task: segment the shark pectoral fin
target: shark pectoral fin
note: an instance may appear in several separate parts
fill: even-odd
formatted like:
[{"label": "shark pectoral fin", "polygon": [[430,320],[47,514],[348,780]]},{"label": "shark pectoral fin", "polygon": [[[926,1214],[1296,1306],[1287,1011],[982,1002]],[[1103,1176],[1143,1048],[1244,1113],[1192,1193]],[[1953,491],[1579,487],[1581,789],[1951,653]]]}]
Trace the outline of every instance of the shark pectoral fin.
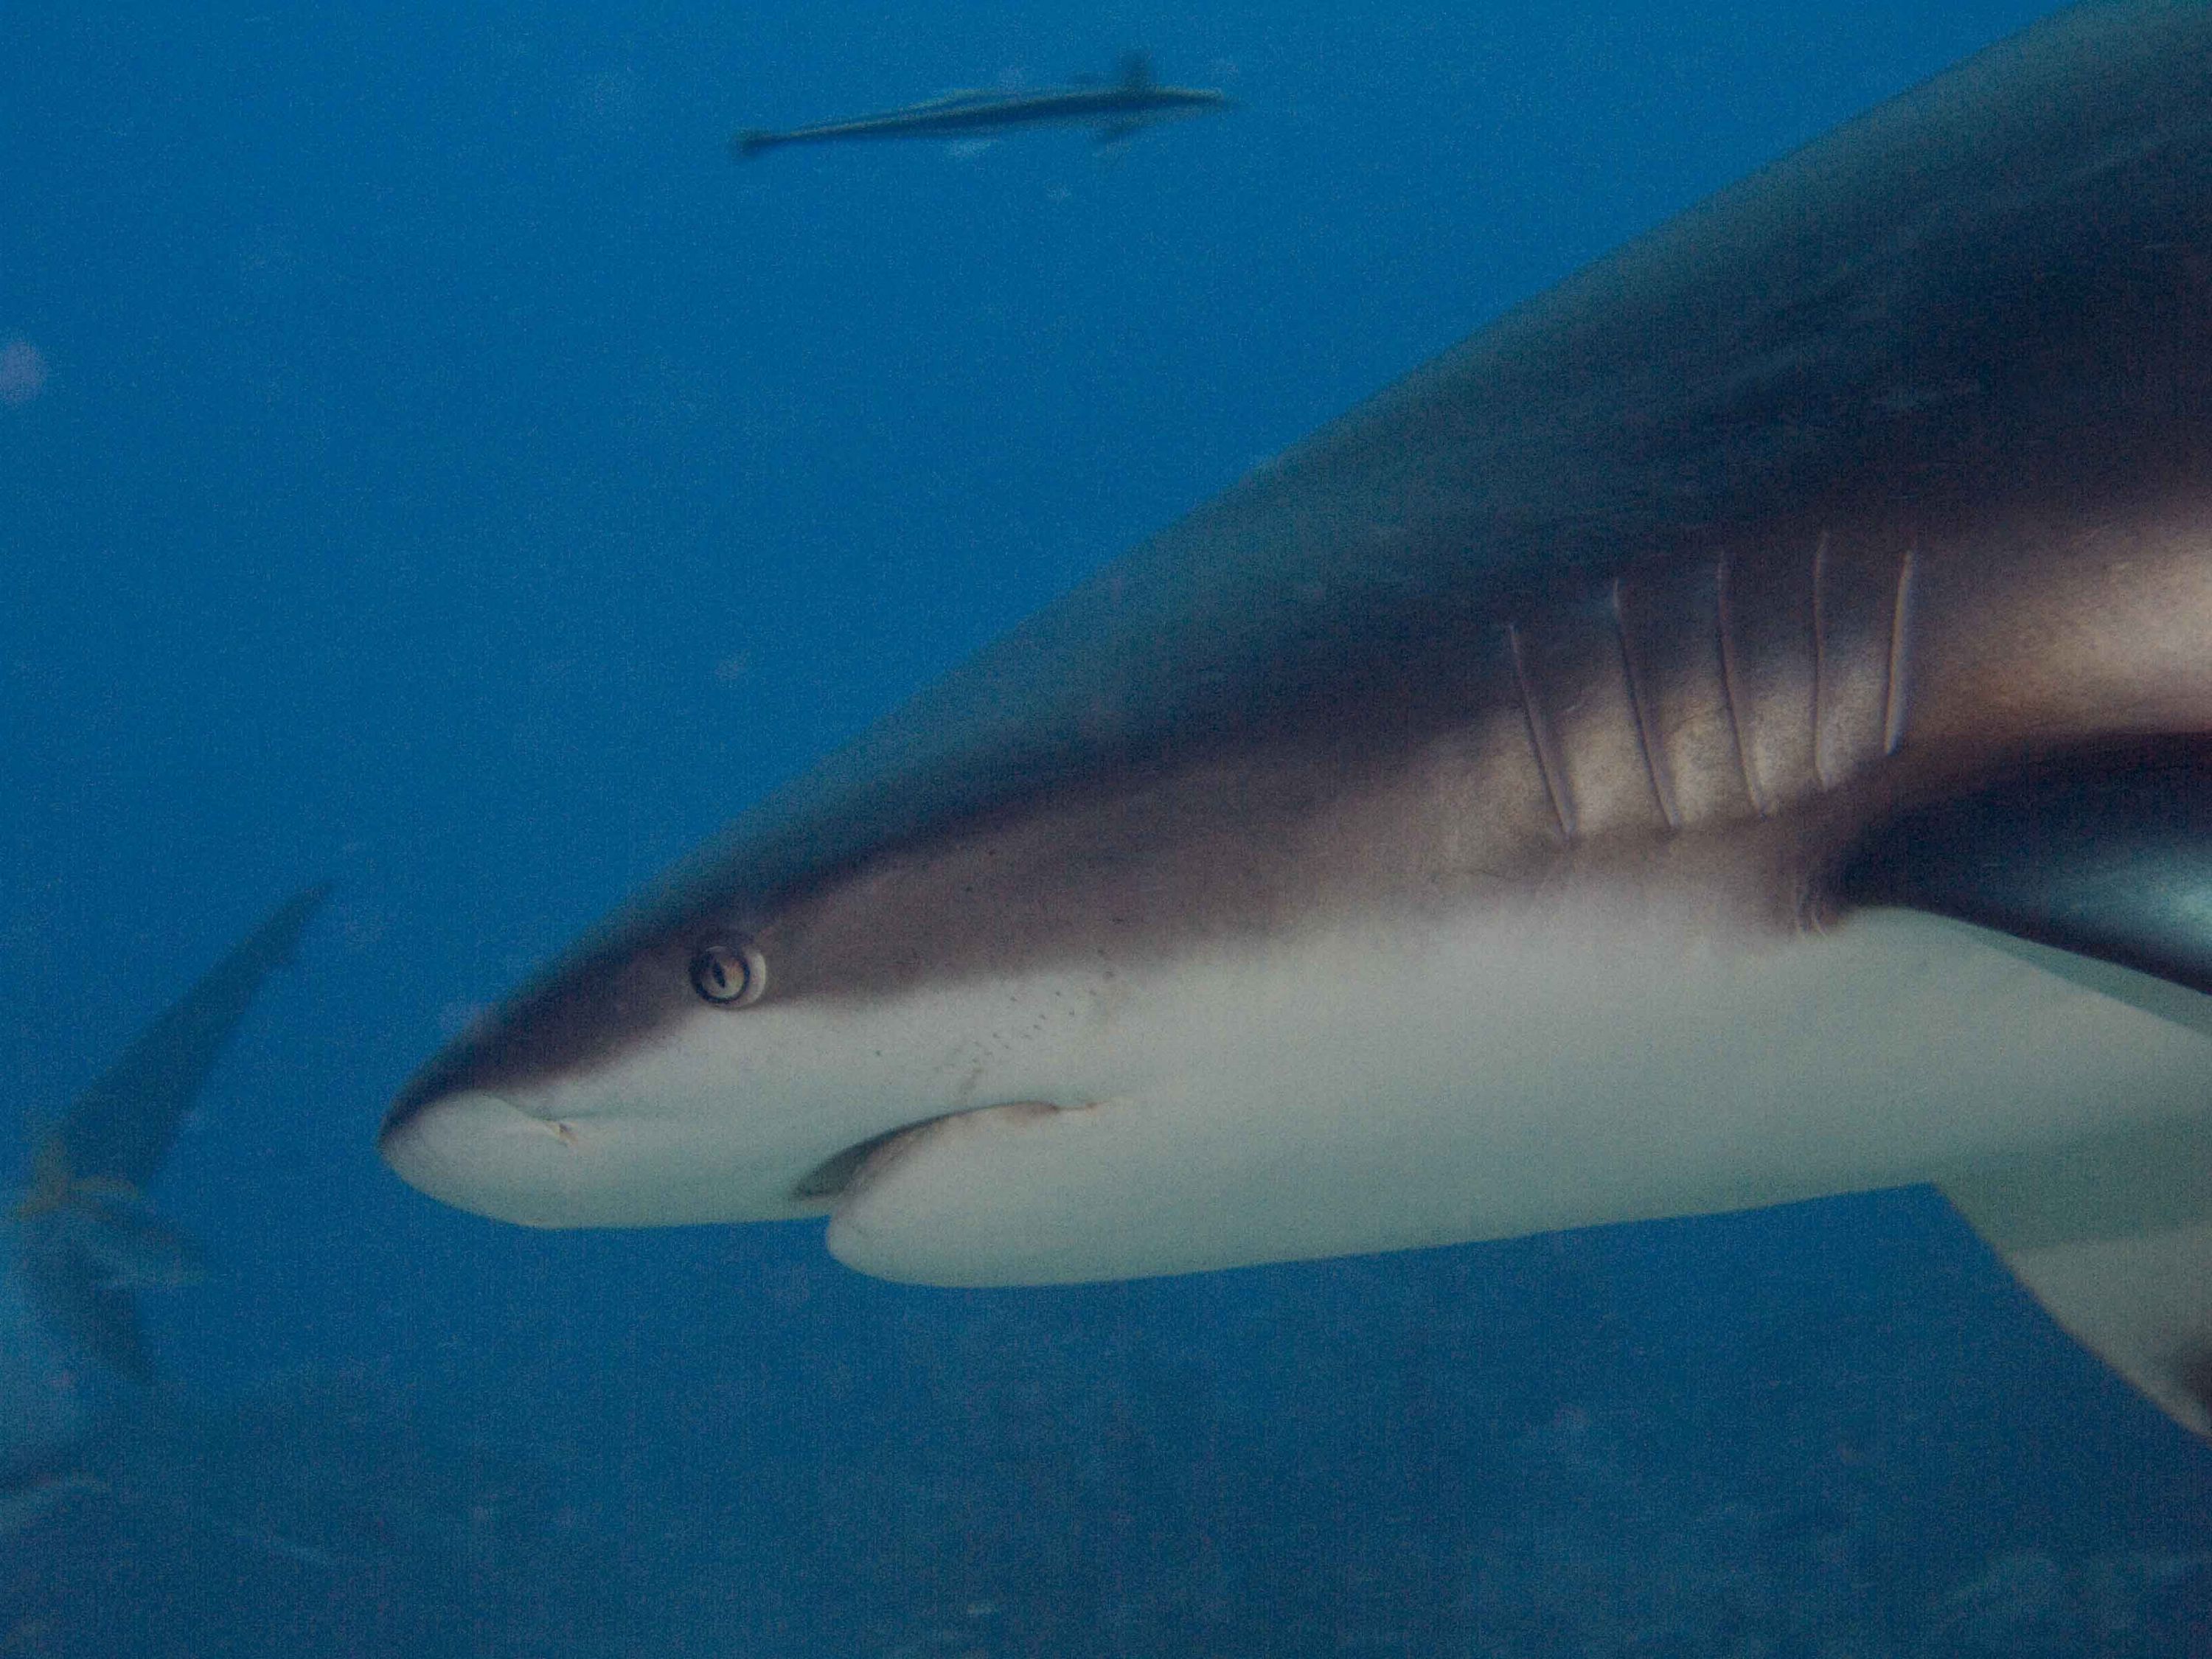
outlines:
[{"label": "shark pectoral fin", "polygon": [[153,1374],[133,1294],[106,1281],[97,1265],[70,1251],[24,1250],[20,1259],[22,1276],[32,1301],[51,1324],[81,1351],[122,1376],[141,1382],[150,1381]]},{"label": "shark pectoral fin", "polygon": [[1102,149],[1115,147],[1125,143],[1143,131],[1144,123],[1132,119],[1109,121],[1098,126],[1094,132],[1093,140],[1096,147]]},{"label": "shark pectoral fin", "polygon": [[2018,1157],[1940,1183],[1946,1195],[2057,1322],[2187,1429],[2212,1437],[2212,1112],[2177,1122],[2134,1127],[2067,1147]]},{"label": "shark pectoral fin", "polygon": [[[1854,849],[1838,874],[1837,894],[1851,907],[1898,906],[1951,916],[2084,958],[2119,966],[2195,992],[2212,994],[2212,743],[2191,738],[2049,758],[1981,788],[1915,807],[1887,821]],[[2164,999],[2151,1010],[2212,1032],[2201,998]],[[2060,969],[2116,995],[2086,965],[2079,971]]]},{"label": "shark pectoral fin", "polygon": [[283,903],[137,1036],[118,1060],[74,1103],[58,1129],[77,1187],[90,1180],[118,1182],[132,1190],[154,1180],[200,1089],[242,1022],[268,974],[290,961],[305,929],[331,890],[324,883],[307,888]]},{"label": "shark pectoral fin", "polygon": [[[1853,852],[1838,876],[1838,895],[1851,906],[1901,906],[1960,919],[2005,934],[2004,948],[2056,976],[2212,1038],[2212,744],[2191,738],[2048,758],[1985,787],[1916,807],[1884,825]],[[2179,1120],[2136,1120],[2081,1143],[2019,1155],[1939,1181],[1941,1188],[2060,1324],[2194,1432],[2212,1435],[2212,1110]]]}]

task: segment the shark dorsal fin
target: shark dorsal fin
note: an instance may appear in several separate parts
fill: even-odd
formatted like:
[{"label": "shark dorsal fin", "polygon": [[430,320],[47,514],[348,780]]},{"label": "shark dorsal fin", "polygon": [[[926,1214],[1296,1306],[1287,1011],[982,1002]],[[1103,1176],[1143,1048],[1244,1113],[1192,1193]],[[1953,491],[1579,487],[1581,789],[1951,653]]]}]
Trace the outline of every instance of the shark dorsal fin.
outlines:
[{"label": "shark dorsal fin", "polygon": [[1116,82],[1123,89],[1132,91],[1147,90],[1153,86],[1153,77],[1148,53],[1140,49],[1123,52],[1117,64]]}]

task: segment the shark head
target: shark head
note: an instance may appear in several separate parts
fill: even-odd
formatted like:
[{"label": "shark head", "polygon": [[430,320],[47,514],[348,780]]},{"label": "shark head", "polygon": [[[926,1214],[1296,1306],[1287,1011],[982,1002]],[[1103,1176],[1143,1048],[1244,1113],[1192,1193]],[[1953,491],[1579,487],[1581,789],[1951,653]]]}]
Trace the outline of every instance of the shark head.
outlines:
[{"label": "shark head", "polygon": [[[709,914],[608,939],[482,1022],[415,1079],[392,1107],[380,1134],[381,1151],[398,1173],[434,1198],[503,1219],[539,1226],[642,1224],[784,1218],[821,1210],[824,1170],[845,1148],[929,1114],[930,1103],[857,1066],[823,1066],[823,1027],[866,1028],[866,1017],[808,1006],[798,994],[806,950],[789,928],[745,929]],[[699,1141],[701,1124],[725,1126],[711,1149]]]},{"label": "shark head", "polygon": [[[1501,1092],[1546,1072],[1589,1004],[1571,995],[1586,960],[1614,961],[1624,994],[1652,974],[1615,926],[1670,915],[1684,901],[1674,882],[1612,866],[1568,906],[1538,902],[1557,849],[1517,726],[1501,718],[1480,742],[1350,741],[1331,733],[1054,774],[981,806],[971,791],[876,791],[903,813],[893,835],[858,810],[821,825],[803,800],[673,890],[607,930],[433,1061],[400,1095],[382,1128],[382,1152],[401,1176],[434,1197],[497,1218],[541,1226],[659,1224],[830,1216],[830,1247],[848,1263],[889,1276],[947,1283],[1058,1282],[1408,1245],[1546,1223],[1484,1146],[1497,1126],[1464,1110],[1468,1079],[1491,1079]],[[1613,1054],[1590,1051],[1598,1071],[1515,1097],[1524,1115],[1564,1089],[1620,1090]],[[1458,796],[1488,744],[1497,786],[1478,824]],[[1755,930],[1759,897],[1688,901]],[[1459,872],[1439,881],[1437,835]],[[1708,865],[1700,846],[1668,873]],[[789,848],[837,848],[811,863]]]},{"label": "shark head", "polygon": [[[405,1179],[436,1198],[504,1219],[547,1227],[771,1220],[840,1210],[883,1171],[954,1121],[1013,1121],[1138,1097],[1158,1089],[1194,1033],[1188,994],[1200,981],[1233,1000],[1283,963],[1246,923],[1276,910],[1289,862],[1227,857],[1226,817],[1255,810],[1212,774],[1176,787],[1145,787],[1108,801],[1092,789],[1046,793],[816,870],[763,901],[752,860],[727,861],[681,900],[643,906],[465,1036],[416,1076],[392,1108],[380,1134],[383,1154]],[[1195,787],[1214,791],[1210,812],[1193,806]]]}]

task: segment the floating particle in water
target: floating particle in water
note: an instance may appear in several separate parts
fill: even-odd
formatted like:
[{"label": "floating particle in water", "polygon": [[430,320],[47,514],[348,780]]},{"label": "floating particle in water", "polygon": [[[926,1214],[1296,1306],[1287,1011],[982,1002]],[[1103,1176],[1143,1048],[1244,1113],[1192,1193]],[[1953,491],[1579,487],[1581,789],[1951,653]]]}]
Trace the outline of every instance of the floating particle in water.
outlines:
[{"label": "floating particle in water", "polygon": [[28,340],[13,337],[0,344],[0,404],[12,407],[24,405],[39,397],[46,388],[49,368],[43,352]]}]

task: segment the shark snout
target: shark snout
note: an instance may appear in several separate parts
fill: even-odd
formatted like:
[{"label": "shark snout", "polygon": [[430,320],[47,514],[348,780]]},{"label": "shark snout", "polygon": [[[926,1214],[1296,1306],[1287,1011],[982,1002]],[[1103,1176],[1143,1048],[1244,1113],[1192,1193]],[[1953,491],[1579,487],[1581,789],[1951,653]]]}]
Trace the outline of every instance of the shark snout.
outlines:
[{"label": "shark snout", "polygon": [[401,1178],[428,1196],[462,1209],[523,1224],[558,1225],[568,1220],[569,1196],[581,1173],[575,1165],[579,1140],[572,1126],[527,1112],[504,1096],[486,1090],[463,1088],[425,1098],[404,1097],[390,1112],[380,1133],[380,1153]]}]

